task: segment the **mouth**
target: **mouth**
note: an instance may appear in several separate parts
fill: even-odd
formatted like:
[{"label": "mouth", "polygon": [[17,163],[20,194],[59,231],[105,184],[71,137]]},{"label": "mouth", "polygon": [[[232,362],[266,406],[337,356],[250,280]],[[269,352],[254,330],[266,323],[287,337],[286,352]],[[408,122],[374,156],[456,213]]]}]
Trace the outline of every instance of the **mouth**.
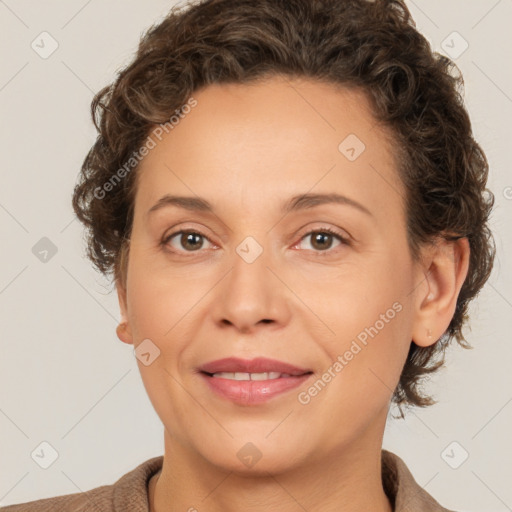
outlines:
[{"label": "mouth", "polygon": [[[283,361],[261,357],[256,358],[249,360],[233,357],[228,357],[203,364],[198,370],[213,375],[220,373],[247,374],[257,375],[258,374],[273,374],[278,373],[290,376],[296,376],[311,372],[311,369],[302,368]],[[244,378],[239,380],[249,380]]]},{"label": "mouth", "polygon": [[251,360],[246,360],[235,358],[227,358],[207,363],[199,368],[199,373],[207,385],[209,390],[223,398],[241,405],[253,405],[260,404],[295,388],[303,383],[311,377],[313,371],[295,366],[285,362],[264,358],[258,358]]},{"label": "mouth", "polygon": [[255,381],[272,380],[280,378],[292,377],[292,375],[286,373],[274,372],[260,372],[256,373],[240,372],[221,372],[211,373],[203,372],[214,378],[221,378],[240,381],[246,381],[250,380]]}]

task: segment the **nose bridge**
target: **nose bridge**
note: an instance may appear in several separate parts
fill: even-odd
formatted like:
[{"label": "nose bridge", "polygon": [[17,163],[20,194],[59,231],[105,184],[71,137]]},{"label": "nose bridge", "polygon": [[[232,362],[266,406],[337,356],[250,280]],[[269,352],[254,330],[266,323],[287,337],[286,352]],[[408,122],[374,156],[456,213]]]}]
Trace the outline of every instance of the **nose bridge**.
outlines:
[{"label": "nose bridge", "polygon": [[248,236],[236,247],[232,262],[233,268],[231,275],[229,288],[227,291],[227,295],[234,299],[236,304],[239,304],[241,309],[258,309],[263,313],[263,307],[271,302],[272,287],[275,294],[275,283],[271,283],[271,273],[267,267],[271,264],[271,259],[270,249],[267,244],[264,245],[265,240],[259,242],[253,236]]},{"label": "nose bridge", "polygon": [[232,269],[226,277],[218,298],[216,310],[217,321],[231,324],[244,331],[250,330],[259,323],[276,322],[280,323],[286,321],[287,315],[287,309],[283,286],[268,267],[272,267],[272,256],[270,247],[266,244],[261,243],[252,236],[248,236],[236,247],[232,256]]}]

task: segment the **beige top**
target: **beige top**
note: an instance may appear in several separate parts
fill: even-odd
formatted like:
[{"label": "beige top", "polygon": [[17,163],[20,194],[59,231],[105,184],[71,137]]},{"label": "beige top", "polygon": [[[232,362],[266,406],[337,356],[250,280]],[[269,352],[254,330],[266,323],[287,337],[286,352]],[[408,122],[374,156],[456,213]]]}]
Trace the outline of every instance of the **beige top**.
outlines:
[{"label": "beige top", "polygon": [[[162,468],[163,456],[158,456],[144,462],[117,480],[114,484],[101,486],[85,492],[65,495],[18,504],[0,508],[1,512],[143,512],[149,512],[148,485],[150,478]],[[451,512],[441,506],[421,487],[417,484],[404,462],[397,456],[383,449],[382,453],[383,481],[386,493],[394,505],[394,512]]]}]

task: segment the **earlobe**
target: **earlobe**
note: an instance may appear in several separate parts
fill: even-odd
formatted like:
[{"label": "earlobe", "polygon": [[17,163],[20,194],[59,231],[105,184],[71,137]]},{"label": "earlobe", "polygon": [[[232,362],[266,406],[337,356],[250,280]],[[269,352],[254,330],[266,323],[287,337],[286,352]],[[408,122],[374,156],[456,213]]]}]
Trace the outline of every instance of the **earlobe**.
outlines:
[{"label": "earlobe", "polygon": [[133,339],[131,333],[131,331],[127,322],[120,322],[116,329],[116,333],[119,339],[124,342],[128,344],[133,344]]},{"label": "earlobe", "polygon": [[133,339],[127,315],[127,310],[126,289],[120,282],[116,282],[116,289],[117,291],[121,317],[120,322],[116,329],[116,333],[119,339],[125,343],[129,344],[133,344]]},{"label": "earlobe", "polygon": [[434,344],[444,334],[452,319],[457,305],[457,300],[468,271],[470,250],[468,238],[464,237],[454,241],[440,240],[434,247],[428,259],[428,264],[424,271],[423,278],[424,282],[423,286],[418,286],[416,306],[416,316],[413,328],[412,338],[415,344],[421,347],[426,347]]}]

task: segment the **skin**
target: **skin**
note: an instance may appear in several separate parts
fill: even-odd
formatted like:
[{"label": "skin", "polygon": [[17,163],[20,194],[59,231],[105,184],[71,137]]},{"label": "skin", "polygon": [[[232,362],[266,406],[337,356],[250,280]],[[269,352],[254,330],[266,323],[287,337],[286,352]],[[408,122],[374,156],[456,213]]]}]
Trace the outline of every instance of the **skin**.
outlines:
[{"label": "skin", "polygon": [[[233,511],[392,511],[381,482],[381,446],[388,408],[411,342],[425,347],[435,342],[449,326],[468,267],[469,246],[466,239],[424,247],[421,260],[414,261],[407,245],[404,190],[397,173],[390,135],[373,119],[364,93],[313,81],[275,77],[249,85],[212,85],[193,94],[198,104],[142,161],[138,177],[133,226],[126,277],[117,284],[122,319],[117,331],[119,339],[136,347],[148,337],[160,350],[160,356],[147,366],[137,360],[146,391],[164,426],[165,451],[163,469],[150,480],[150,510],[159,512],[184,510]],[[197,373],[198,365],[230,355],[248,359],[262,355],[311,369],[315,374],[302,386],[256,406],[237,405],[212,393]],[[307,389],[350,347],[353,340],[398,301],[401,309],[308,404],[298,403],[298,394]],[[347,204],[324,204],[283,215],[280,208],[293,195],[337,192],[363,205],[369,213]],[[214,214],[168,206],[148,214],[148,210],[165,194],[202,197],[214,205]],[[357,159],[350,162],[337,148],[348,134],[355,134],[367,146]],[[248,264],[235,250],[250,235],[264,250],[254,262]],[[249,468],[236,455],[249,441],[258,448],[262,459]],[[185,228],[203,235],[189,244],[179,234],[165,243],[164,238]],[[331,228],[350,241],[344,244],[334,236],[315,243],[322,228]]]}]

